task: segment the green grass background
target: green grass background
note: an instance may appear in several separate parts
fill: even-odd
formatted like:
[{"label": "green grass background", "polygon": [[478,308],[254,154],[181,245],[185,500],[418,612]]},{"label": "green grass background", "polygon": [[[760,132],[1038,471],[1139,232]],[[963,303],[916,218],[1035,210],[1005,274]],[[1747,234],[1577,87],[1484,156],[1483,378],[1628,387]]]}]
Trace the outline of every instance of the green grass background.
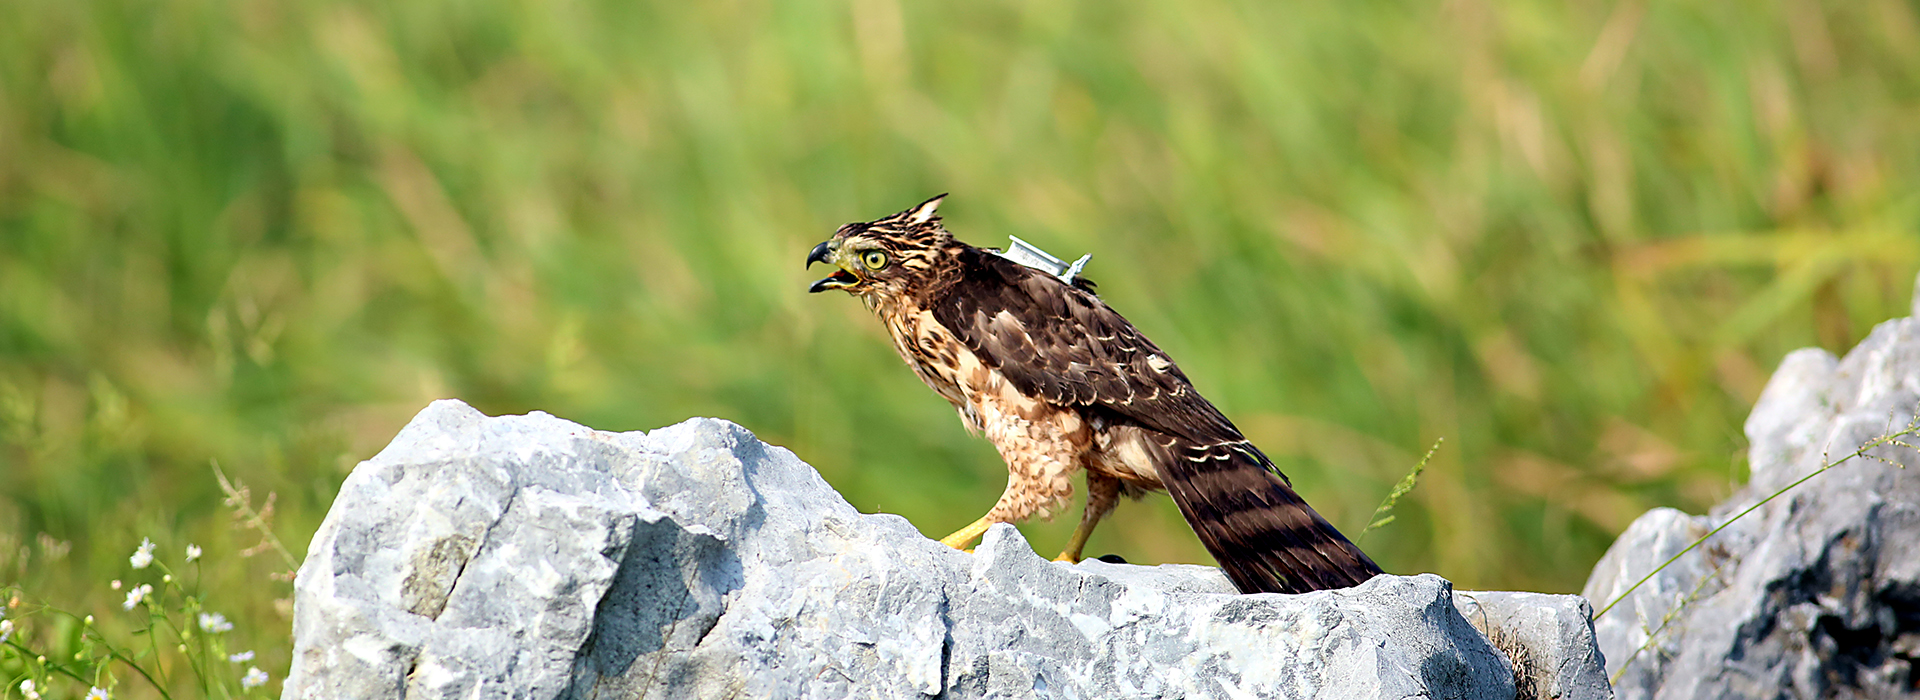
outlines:
[{"label": "green grass background", "polygon": [[[161,542],[163,560],[191,541],[209,548],[208,584],[278,679],[286,670],[286,585],[268,557],[238,558],[253,536],[230,529],[208,463],[278,497],[276,528],[299,556],[345,475],[431,399],[456,396],[491,414],[543,410],[605,430],[651,429],[703,414],[735,420],[815,465],[858,509],[902,514],[936,538],[984,513],[1004,483],[999,458],[903,367],[866,311],[840,295],[806,295],[805,252],[841,223],[886,215],[943,191],[949,229],[980,246],[1018,235],[1068,259],[1089,252],[1103,296],[1160,344],[1333,521],[1351,532],[1436,437],[1448,439],[1396,521],[1364,543],[1391,572],[1438,572],[1464,587],[1575,591],[1613,536],[1649,506],[1703,510],[1745,480],[1741,422],[1781,356],[1802,345],[1845,351],[1880,320],[1905,315],[1920,257],[1920,7],[1902,0],[1378,2],[793,2],[162,0],[0,2],[0,578],[77,609],[116,614],[119,595],[105,589],[142,535]],[[1159,496],[1123,507],[1088,548],[1143,563],[1209,561],[1169,503]],[[1024,530],[1047,555],[1062,543],[1078,512]],[[74,548],[58,559],[35,542],[41,532]]]}]

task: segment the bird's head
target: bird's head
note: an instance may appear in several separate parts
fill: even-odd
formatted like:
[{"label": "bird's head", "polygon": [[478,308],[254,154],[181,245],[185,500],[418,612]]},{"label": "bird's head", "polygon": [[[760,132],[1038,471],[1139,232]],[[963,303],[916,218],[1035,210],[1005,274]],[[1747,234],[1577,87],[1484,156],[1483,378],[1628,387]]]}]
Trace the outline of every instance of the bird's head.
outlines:
[{"label": "bird's head", "polygon": [[840,289],[869,300],[902,294],[914,282],[929,274],[943,248],[953,244],[952,236],[944,229],[935,211],[946,195],[942,194],[900,213],[870,222],[845,224],[831,238],[814,247],[807,257],[808,266],[820,261],[838,267],[832,274],[813,283],[808,292],[816,293],[832,289]]}]

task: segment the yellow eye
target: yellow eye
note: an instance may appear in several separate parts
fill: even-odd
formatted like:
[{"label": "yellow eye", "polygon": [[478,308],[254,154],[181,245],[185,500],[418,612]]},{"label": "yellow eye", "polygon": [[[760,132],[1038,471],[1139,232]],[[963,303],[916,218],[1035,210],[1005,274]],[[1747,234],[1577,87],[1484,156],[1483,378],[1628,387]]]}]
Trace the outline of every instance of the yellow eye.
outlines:
[{"label": "yellow eye", "polygon": [[877,250],[871,250],[866,252],[862,255],[861,259],[865,266],[872,270],[878,270],[886,266],[888,262],[888,258],[885,253]]}]

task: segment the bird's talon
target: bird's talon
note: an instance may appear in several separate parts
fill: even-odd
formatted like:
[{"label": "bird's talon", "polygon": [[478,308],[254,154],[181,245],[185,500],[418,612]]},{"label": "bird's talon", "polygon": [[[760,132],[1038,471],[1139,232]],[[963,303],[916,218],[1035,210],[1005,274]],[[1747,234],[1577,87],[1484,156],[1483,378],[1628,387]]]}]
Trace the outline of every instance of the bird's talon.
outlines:
[{"label": "bird's talon", "polygon": [[972,538],[961,538],[957,535],[940,540],[941,544],[960,551],[967,552],[971,552],[972,548],[970,546]]},{"label": "bird's talon", "polygon": [[940,540],[941,544],[966,552],[971,552],[968,546],[981,536],[994,522],[983,517],[968,526]]}]

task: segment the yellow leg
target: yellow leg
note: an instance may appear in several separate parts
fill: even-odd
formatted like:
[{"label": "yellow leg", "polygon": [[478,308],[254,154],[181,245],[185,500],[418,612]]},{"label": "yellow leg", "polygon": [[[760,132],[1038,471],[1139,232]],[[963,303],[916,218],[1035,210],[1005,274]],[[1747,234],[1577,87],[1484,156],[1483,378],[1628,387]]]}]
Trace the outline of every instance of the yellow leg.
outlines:
[{"label": "yellow leg", "polygon": [[953,548],[965,551],[968,545],[981,536],[995,522],[984,516],[971,524],[940,540],[942,544]]},{"label": "yellow leg", "polygon": [[1081,559],[1081,555],[1086,542],[1097,523],[1093,520],[1083,520],[1072,535],[1066,547],[1053,561],[1072,563],[1078,563]]},{"label": "yellow leg", "polygon": [[1089,472],[1087,474],[1088,496],[1082,521],[1077,527],[1064,550],[1053,560],[1070,563],[1079,563],[1085,545],[1095,527],[1117,504],[1119,488],[1118,479]]}]

